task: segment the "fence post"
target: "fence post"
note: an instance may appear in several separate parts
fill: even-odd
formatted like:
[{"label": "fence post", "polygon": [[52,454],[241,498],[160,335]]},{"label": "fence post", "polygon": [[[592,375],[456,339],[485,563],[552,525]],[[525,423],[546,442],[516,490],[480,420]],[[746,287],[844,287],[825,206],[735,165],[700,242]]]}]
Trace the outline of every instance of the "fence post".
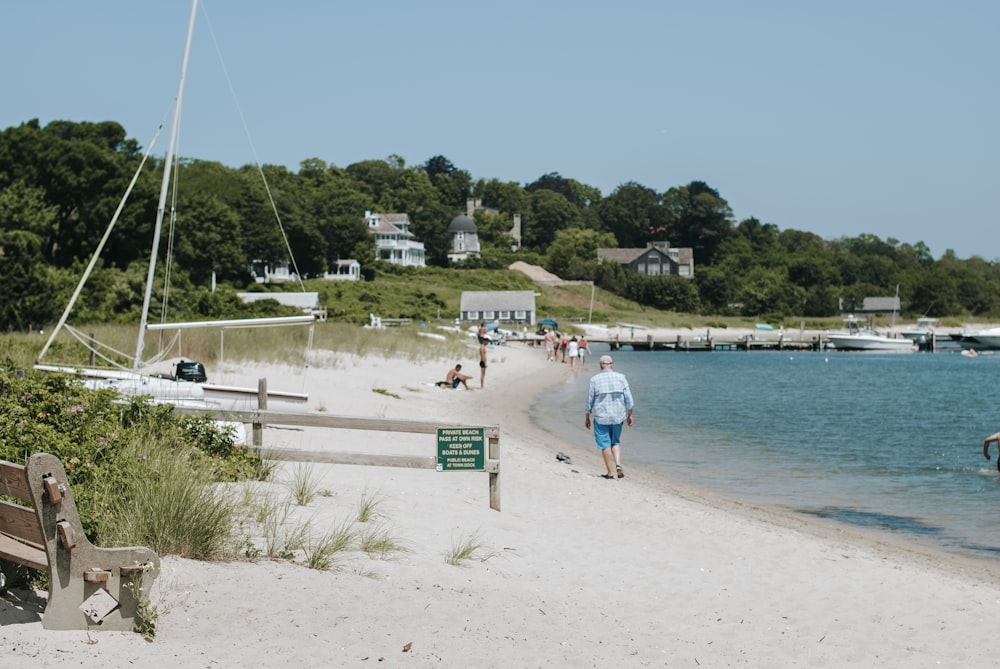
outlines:
[{"label": "fence post", "polygon": [[489,500],[490,508],[497,511],[501,511],[500,502],[499,469],[499,426],[486,429],[488,437],[489,481]]},{"label": "fence post", "polygon": [[[258,380],[258,390],[257,407],[259,411],[267,409],[267,382],[265,377]],[[262,425],[258,417],[252,424],[253,444],[257,448],[261,448],[263,444],[262,433]]]}]

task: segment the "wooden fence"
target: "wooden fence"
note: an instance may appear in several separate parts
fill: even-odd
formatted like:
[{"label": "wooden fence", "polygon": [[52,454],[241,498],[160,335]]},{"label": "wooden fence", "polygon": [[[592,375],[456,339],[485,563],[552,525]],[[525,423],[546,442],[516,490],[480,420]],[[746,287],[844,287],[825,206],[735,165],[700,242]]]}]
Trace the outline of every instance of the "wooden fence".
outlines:
[{"label": "wooden fence", "polygon": [[[343,416],[313,413],[271,411],[267,409],[267,394],[266,379],[259,381],[258,409],[239,411],[217,410],[175,406],[175,412],[187,415],[209,416],[216,420],[239,422],[252,425],[252,440],[255,448],[261,449],[263,445],[263,428],[268,425],[360,430],[437,435],[437,428],[459,428],[471,426],[459,424],[447,424],[410,420],[397,420]],[[437,456],[418,456],[318,451],[280,448],[268,451],[267,456],[279,460],[339,464],[437,469]],[[488,446],[485,461],[485,470],[488,474],[489,507],[500,512],[499,461],[499,425],[483,427]]]}]

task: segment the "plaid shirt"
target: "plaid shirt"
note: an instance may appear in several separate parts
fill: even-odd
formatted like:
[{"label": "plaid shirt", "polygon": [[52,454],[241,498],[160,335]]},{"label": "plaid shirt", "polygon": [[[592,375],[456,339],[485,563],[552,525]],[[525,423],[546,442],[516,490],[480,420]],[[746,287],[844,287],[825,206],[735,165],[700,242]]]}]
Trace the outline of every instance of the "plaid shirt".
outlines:
[{"label": "plaid shirt", "polygon": [[626,377],[622,374],[611,370],[605,370],[591,377],[588,391],[586,412],[592,416],[594,422],[606,425],[622,423],[626,420],[627,412],[635,406]]}]

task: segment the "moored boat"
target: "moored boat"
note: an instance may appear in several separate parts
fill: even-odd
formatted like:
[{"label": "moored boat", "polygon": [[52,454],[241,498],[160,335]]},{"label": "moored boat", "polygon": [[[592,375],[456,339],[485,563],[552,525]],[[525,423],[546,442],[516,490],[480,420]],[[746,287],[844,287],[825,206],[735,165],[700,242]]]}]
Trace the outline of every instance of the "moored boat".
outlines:
[{"label": "moored boat", "polygon": [[903,337],[911,340],[919,346],[923,346],[929,342],[931,337],[935,333],[935,329],[938,323],[938,318],[920,317],[913,328],[902,330],[899,334]]},{"label": "moored boat", "polygon": [[963,349],[982,350],[1000,350],[1000,327],[996,327],[981,330],[962,332],[957,338],[958,343]]},{"label": "moored boat", "polygon": [[911,352],[916,350],[916,345],[913,340],[903,337],[891,337],[880,334],[870,327],[861,323],[855,316],[851,315],[844,319],[845,329],[841,331],[831,331],[826,334],[829,342],[836,350],[859,351]]}]

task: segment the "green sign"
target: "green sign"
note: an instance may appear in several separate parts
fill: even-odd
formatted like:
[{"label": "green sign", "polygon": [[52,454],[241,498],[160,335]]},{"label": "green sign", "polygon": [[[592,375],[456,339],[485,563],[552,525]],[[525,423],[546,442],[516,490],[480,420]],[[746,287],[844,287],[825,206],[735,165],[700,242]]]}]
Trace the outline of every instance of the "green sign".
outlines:
[{"label": "green sign", "polygon": [[483,471],[485,467],[485,451],[486,441],[484,427],[462,427],[460,428],[437,428],[437,471]]}]

